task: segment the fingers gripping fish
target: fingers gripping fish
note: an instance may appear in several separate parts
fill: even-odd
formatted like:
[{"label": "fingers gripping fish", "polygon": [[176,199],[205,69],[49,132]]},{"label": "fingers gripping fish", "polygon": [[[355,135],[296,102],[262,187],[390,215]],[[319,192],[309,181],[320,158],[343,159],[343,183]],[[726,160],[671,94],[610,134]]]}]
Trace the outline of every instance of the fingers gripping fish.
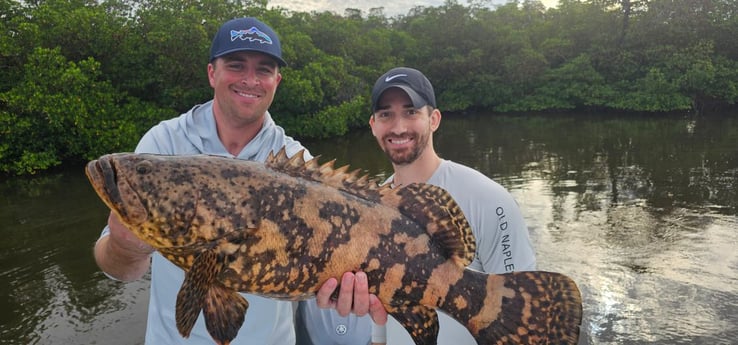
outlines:
[{"label": "fingers gripping fish", "polygon": [[467,327],[479,344],[577,344],[582,314],[581,296],[576,284],[569,278],[558,273],[538,271],[490,275],[464,268],[473,260],[475,245],[473,234],[459,207],[444,189],[426,184],[413,184],[393,189],[378,185],[376,181],[346,167],[334,168],[333,161],[320,165],[316,159],[305,162],[301,151],[290,159],[282,149],[263,163],[207,155],[173,156],[125,153],[106,155],[88,163],[86,173],[98,195],[129,229],[185,272],[185,279],[177,297],[176,322],[182,336],[188,337],[201,311],[209,332],[217,344],[228,344],[237,334],[246,316],[248,302],[238,291],[291,301],[312,298],[325,281],[349,271],[363,271],[367,274],[370,293],[376,294],[389,313],[401,323],[417,344],[435,344],[438,331],[437,308]]}]

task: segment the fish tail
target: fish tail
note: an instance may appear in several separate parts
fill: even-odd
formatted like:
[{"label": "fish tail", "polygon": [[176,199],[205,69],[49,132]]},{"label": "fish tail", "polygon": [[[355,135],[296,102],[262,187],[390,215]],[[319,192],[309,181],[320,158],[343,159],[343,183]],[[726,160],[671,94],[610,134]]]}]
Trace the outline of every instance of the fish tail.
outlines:
[{"label": "fish tail", "polygon": [[462,279],[451,289],[440,307],[467,327],[479,344],[558,344],[577,345],[582,317],[582,302],[580,292],[575,282],[567,276],[558,273],[539,271],[519,272],[497,275],[488,275],[470,270],[466,270]]}]

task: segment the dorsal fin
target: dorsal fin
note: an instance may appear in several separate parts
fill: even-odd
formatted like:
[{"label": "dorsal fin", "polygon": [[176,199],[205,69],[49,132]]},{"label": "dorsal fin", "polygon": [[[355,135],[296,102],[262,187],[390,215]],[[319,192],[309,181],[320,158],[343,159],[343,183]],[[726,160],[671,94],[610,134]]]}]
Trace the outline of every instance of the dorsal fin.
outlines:
[{"label": "dorsal fin", "polygon": [[472,262],[476,249],[476,242],[471,228],[459,206],[447,191],[440,187],[422,183],[415,183],[393,189],[381,189],[381,195],[382,203],[388,206],[396,207],[404,215],[424,226],[433,239],[442,245],[447,258],[454,260],[460,267],[466,267]]},{"label": "dorsal fin", "polygon": [[291,157],[288,157],[284,146],[276,154],[270,153],[266,161],[266,166],[273,170],[284,173],[294,177],[302,178],[322,183],[367,200],[374,201],[379,201],[379,190],[389,187],[381,187],[376,179],[371,178],[366,174],[362,174],[358,168],[349,172],[349,166],[345,165],[337,168],[334,167],[335,159],[322,164],[318,164],[319,155],[308,161],[304,161],[304,148]]},{"label": "dorsal fin", "polygon": [[284,147],[276,155],[270,153],[266,163],[269,168],[289,175],[322,183],[367,200],[378,202],[396,208],[404,215],[422,225],[435,241],[443,246],[446,257],[453,260],[462,267],[468,266],[474,258],[476,245],[472,231],[462,211],[447,191],[442,188],[427,184],[412,184],[392,190],[388,185],[380,186],[376,180],[360,174],[359,169],[348,172],[350,166],[334,167],[335,159],[322,164],[317,161],[319,156],[307,161],[303,158],[304,150],[300,151],[292,157],[288,157]]}]

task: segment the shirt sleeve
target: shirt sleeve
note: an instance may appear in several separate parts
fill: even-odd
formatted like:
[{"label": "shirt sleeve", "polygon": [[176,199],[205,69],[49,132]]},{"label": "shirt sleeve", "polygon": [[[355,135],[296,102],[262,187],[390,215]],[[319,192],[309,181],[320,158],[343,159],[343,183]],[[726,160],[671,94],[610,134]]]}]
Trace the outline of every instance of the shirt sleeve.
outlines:
[{"label": "shirt sleeve", "polygon": [[472,226],[477,228],[477,259],[481,265],[481,269],[485,272],[494,273],[506,273],[516,271],[526,271],[535,270],[536,266],[535,253],[529,237],[529,232],[520,208],[511,195],[503,188],[499,186],[488,191],[494,195],[490,203],[478,203],[477,207],[485,208],[475,214],[481,217],[471,220],[476,223]]}]

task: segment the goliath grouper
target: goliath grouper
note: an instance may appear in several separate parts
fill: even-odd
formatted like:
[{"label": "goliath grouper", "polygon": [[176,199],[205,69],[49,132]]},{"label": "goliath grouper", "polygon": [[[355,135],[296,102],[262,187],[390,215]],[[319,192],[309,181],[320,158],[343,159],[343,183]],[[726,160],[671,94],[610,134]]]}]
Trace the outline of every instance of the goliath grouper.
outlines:
[{"label": "goliath grouper", "polygon": [[486,274],[464,268],[473,260],[476,245],[469,225],[455,201],[441,188],[425,184],[412,184],[399,188],[380,187],[375,180],[344,167],[334,169],[333,161],[319,165],[316,158],[305,162],[301,151],[290,159],[283,149],[263,163],[207,155],[173,156],[122,153],[106,155],[87,164],[86,173],[99,196],[132,232],[186,272],[176,303],[176,323],[181,336],[188,337],[200,312],[204,313],[208,331],[218,344],[230,344],[243,322],[249,303],[238,291],[283,300],[311,299],[326,280],[349,271],[362,271],[367,273],[370,293],[376,294],[388,312],[403,325],[417,344],[435,344],[438,330],[437,307],[467,327],[479,344],[577,344],[582,314],[581,295],[576,285],[569,277],[556,273],[539,271],[502,274]]}]

